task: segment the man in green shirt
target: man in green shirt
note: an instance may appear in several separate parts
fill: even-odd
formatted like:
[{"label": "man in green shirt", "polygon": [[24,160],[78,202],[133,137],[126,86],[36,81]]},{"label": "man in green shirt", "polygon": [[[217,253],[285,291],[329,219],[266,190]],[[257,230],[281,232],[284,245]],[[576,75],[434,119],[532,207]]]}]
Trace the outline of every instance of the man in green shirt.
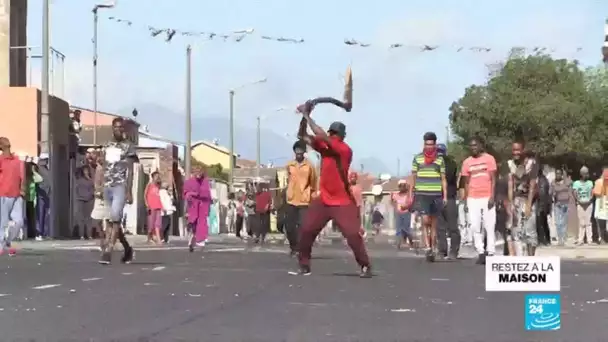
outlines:
[{"label": "man in green shirt", "polygon": [[587,167],[583,166],[580,171],[580,179],[574,182],[572,187],[575,200],[577,207],[577,213],[579,224],[578,239],[576,244],[581,244],[585,243],[585,236],[587,244],[592,242],[592,227],[591,220],[593,207],[591,206],[593,196],[592,193],[594,184],[589,178],[589,171]]}]

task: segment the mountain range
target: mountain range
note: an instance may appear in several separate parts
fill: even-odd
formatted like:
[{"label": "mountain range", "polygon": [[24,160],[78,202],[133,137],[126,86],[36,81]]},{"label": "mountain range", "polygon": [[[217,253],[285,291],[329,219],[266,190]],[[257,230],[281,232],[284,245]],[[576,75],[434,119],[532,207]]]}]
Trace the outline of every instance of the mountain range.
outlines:
[{"label": "mountain range", "polygon": [[[148,103],[137,106],[138,115],[136,119],[142,126],[146,126],[150,133],[182,143],[185,139],[185,115],[178,111],[158,105]],[[209,117],[196,116],[193,112],[192,127],[192,136],[193,142],[202,140],[209,141],[217,140],[220,145],[229,147],[229,118],[213,116]],[[261,162],[266,163],[271,162],[278,165],[282,165],[292,157],[292,140],[274,131],[261,128]],[[256,127],[242,125],[237,122],[235,124],[235,150],[243,159],[256,160]],[[374,174],[384,173],[389,171],[382,161],[372,157],[359,159],[353,163],[353,168],[358,170],[363,163],[365,171]],[[133,108],[117,111],[121,113],[131,113]]]}]

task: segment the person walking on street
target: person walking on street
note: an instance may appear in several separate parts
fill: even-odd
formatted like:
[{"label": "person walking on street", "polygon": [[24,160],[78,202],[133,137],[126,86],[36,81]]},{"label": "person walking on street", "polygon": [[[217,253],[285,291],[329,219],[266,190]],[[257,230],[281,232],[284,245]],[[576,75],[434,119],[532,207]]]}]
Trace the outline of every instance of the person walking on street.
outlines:
[{"label": "person walking on street", "polygon": [[437,233],[438,217],[441,215],[443,207],[448,198],[445,162],[443,156],[439,155],[436,142],[437,138],[436,134],[432,132],[426,132],[423,137],[424,145],[423,152],[416,155],[413,160],[412,167],[412,171],[414,182],[414,207],[418,215],[421,215],[422,229],[425,237],[427,250],[426,255],[427,261],[434,262],[437,251]]},{"label": "person walking on street", "polygon": [[[447,184],[447,201],[443,207],[438,219],[437,232],[437,242],[439,254],[438,257],[442,259],[446,258],[450,260],[457,260],[461,241],[460,231],[458,227],[458,207],[456,202],[458,193],[458,166],[454,159],[447,154],[447,146],[444,144],[437,144],[437,153],[444,158],[446,172],[445,176]],[[449,253],[448,250],[448,235],[450,239]]]},{"label": "person walking on street", "polygon": [[148,183],[144,191],[144,199],[147,210],[147,217],[148,243],[154,241],[157,245],[162,243],[160,230],[162,226],[162,212],[163,208],[160,196],[160,192],[162,181],[159,172],[155,171],[151,173],[151,182]]},{"label": "person walking on street", "polygon": [[235,202],[236,206],[236,216],[235,225],[236,237],[243,239],[241,234],[245,223],[245,207],[244,200],[245,202],[244,194],[240,189],[237,193]]},{"label": "person walking on street", "polygon": [[99,263],[106,265],[111,264],[112,258],[112,254],[116,241],[119,240],[123,244],[124,252],[121,263],[130,263],[133,259],[134,251],[124,236],[124,232],[121,223],[123,216],[123,211],[126,204],[132,203],[133,169],[133,163],[137,160],[137,156],[135,147],[131,142],[126,139],[125,130],[125,120],[120,117],[113,119],[112,124],[113,138],[104,147],[103,197],[105,206],[109,211],[110,226],[108,231],[105,232],[105,239],[102,249],[102,254]]},{"label": "person walking on street", "polygon": [[[483,142],[481,138],[475,137],[470,140],[469,145],[471,155],[463,162],[461,176],[464,177],[465,187],[464,199],[469,217],[472,231],[475,248],[478,254],[477,264],[485,264],[486,256],[493,256],[495,253],[496,237],[495,233],[496,217],[495,196],[497,165],[494,157],[488,153],[485,152]],[[486,239],[486,245],[484,249],[484,234]]]},{"label": "person walking on street", "polygon": [[[321,155],[321,169],[319,182],[320,196],[313,199],[309,207],[300,230],[299,253],[299,274],[308,276],[311,272],[310,262],[313,243],[318,235],[331,219],[335,222],[350,246],[360,267],[360,278],[370,278],[372,274],[370,262],[363,239],[360,233],[361,221],[356,202],[350,190],[348,179],[349,170],[352,160],[352,149],[344,140],[346,136],[346,126],[340,122],[333,122],[327,131],[320,127],[310,116],[314,106],[309,102],[298,107],[298,111],[303,116],[299,126],[298,137],[303,140]],[[307,125],[311,128],[313,135],[307,134]]]},{"label": "person walking on street", "polygon": [[538,200],[539,206],[536,214],[537,226],[537,233],[539,237],[539,243],[545,245],[551,245],[551,239],[548,221],[548,216],[552,209],[552,199],[550,193],[550,183],[547,177],[544,174],[543,169],[539,164],[538,185],[538,194],[539,198]]},{"label": "person walking on street", "polygon": [[538,236],[536,228],[536,217],[534,214],[537,209],[538,194],[537,183],[538,171],[539,167],[536,159],[525,151],[525,143],[521,141],[517,141],[512,144],[512,158],[507,163],[509,170],[509,187],[508,191],[509,202],[512,208],[511,211],[513,247],[511,249],[515,251],[517,255],[524,255],[524,248],[527,256],[534,256],[538,243]]},{"label": "person walking on street", "polygon": [[167,183],[162,183],[159,193],[160,198],[162,206],[162,215],[161,222],[163,242],[168,244],[170,235],[171,223],[172,215],[175,213],[176,209],[173,198],[172,193]]},{"label": "person walking on street", "polygon": [[591,221],[593,208],[592,207],[593,190],[594,184],[589,178],[589,169],[584,165],[580,170],[580,179],[574,182],[572,187],[575,200],[577,207],[577,212],[579,224],[578,237],[576,244],[579,245],[586,243],[590,244],[592,241],[592,228]]},{"label": "person walking on street", "polygon": [[555,171],[555,179],[551,185],[550,194],[553,204],[553,216],[555,220],[558,245],[563,247],[567,239],[567,234],[568,214],[570,199],[570,186],[564,178],[562,170],[559,169]]},{"label": "person walking on street", "polygon": [[360,233],[364,238],[368,237],[367,236],[367,232],[363,221],[365,216],[364,214],[364,210],[362,190],[361,186],[358,181],[358,173],[354,171],[349,171],[349,175],[348,179],[350,186],[350,190],[353,196],[358,209],[358,214],[359,212],[361,222]]},{"label": "person walking on street", "polygon": [[606,223],[608,219],[608,166],[604,166],[603,171],[601,175],[595,182],[593,193],[595,200],[595,209],[594,216],[597,222],[598,230],[598,237],[605,242],[608,242],[608,232]]},{"label": "person walking on street", "polygon": [[398,192],[393,194],[391,198],[394,208],[396,219],[396,225],[397,235],[400,239],[397,247],[400,249],[409,242],[409,246],[413,247],[413,240],[411,223],[412,219],[411,208],[411,202],[412,198],[410,192],[409,185],[405,179],[400,179],[398,182]]},{"label": "person walking on street", "polygon": [[290,248],[290,255],[294,257],[297,253],[299,230],[302,224],[302,220],[317,190],[317,179],[315,167],[305,156],[306,150],[306,142],[299,140],[293,144],[293,150],[295,158],[287,164],[287,169],[288,179],[286,195],[286,210],[285,229]]},{"label": "person walking on street", "polygon": [[77,169],[77,176],[75,179],[75,188],[74,192],[75,196],[75,210],[76,220],[79,230],[79,237],[82,239],[88,239],[92,238],[93,223],[91,216],[93,210],[95,198],[95,186],[93,178],[90,172],[90,168],[86,166],[83,166]]},{"label": "person walking on street", "polygon": [[16,255],[16,250],[10,243],[19,235],[24,223],[23,217],[24,211],[24,197],[27,191],[27,185],[25,177],[25,167],[23,162],[16,156],[12,153],[9,139],[5,137],[0,137],[0,149],[1,153],[0,158],[0,256],[8,250],[9,257]]},{"label": "person walking on street", "polygon": [[51,231],[52,227],[52,222],[50,222],[50,206],[51,184],[51,175],[48,166],[48,161],[49,157],[48,153],[40,153],[36,171],[42,179],[37,183],[36,213],[37,222],[36,227],[37,233],[36,240],[41,240],[48,237],[52,237],[53,235]]},{"label": "person walking on street", "polygon": [[212,199],[209,180],[207,176],[199,166],[192,167],[192,176],[184,183],[184,197],[187,202],[187,220],[191,233],[191,237],[189,243],[189,248],[190,252],[194,251],[194,246],[204,247],[207,240],[209,231],[208,218],[210,212]]}]

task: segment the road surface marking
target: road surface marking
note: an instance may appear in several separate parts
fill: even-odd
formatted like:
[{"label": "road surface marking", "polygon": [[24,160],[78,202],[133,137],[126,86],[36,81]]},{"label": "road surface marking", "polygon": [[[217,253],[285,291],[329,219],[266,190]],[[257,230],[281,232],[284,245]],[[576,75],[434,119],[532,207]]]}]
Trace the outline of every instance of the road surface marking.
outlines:
[{"label": "road surface marking", "polygon": [[134,273],[130,272],[123,272],[122,275],[131,275]]},{"label": "road surface marking", "polygon": [[222,248],[218,249],[203,249],[203,251],[212,252],[230,252],[243,251],[246,249],[244,248]]},{"label": "road surface marking", "polygon": [[162,270],[166,268],[165,266],[158,266],[151,269],[153,271],[158,271]]},{"label": "road surface marking", "polygon": [[95,278],[85,278],[81,280],[84,282],[88,282],[93,281],[100,280],[103,278],[99,278],[97,277]]},{"label": "road surface marking", "polygon": [[12,294],[0,294],[0,297],[4,297],[9,296]]},{"label": "road surface marking", "polygon": [[449,279],[445,278],[431,278],[431,281],[449,281]]},{"label": "road surface marking", "polygon": [[42,290],[52,288],[61,286],[61,284],[45,284],[47,285],[42,285],[34,287],[31,288],[37,290]]},{"label": "road surface marking", "polygon": [[416,310],[414,309],[405,309],[401,308],[399,309],[391,309],[390,312],[400,313],[407,312],[416,312]]}]

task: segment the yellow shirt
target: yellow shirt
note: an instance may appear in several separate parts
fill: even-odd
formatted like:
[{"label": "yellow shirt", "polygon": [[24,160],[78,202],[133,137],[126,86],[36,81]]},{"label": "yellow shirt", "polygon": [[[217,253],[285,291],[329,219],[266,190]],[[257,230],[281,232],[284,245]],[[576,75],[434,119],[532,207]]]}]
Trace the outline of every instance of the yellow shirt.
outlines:
[{"label": "yellow shirt", "polygon": [[294,160],[288,163],[287,168],[288,179],[287,188],[287,203],[296,206],[302,206],[309,205],[317,188],[317,180],[316,171],[313,165],[308,160],[304,160],[301,164]]}]

